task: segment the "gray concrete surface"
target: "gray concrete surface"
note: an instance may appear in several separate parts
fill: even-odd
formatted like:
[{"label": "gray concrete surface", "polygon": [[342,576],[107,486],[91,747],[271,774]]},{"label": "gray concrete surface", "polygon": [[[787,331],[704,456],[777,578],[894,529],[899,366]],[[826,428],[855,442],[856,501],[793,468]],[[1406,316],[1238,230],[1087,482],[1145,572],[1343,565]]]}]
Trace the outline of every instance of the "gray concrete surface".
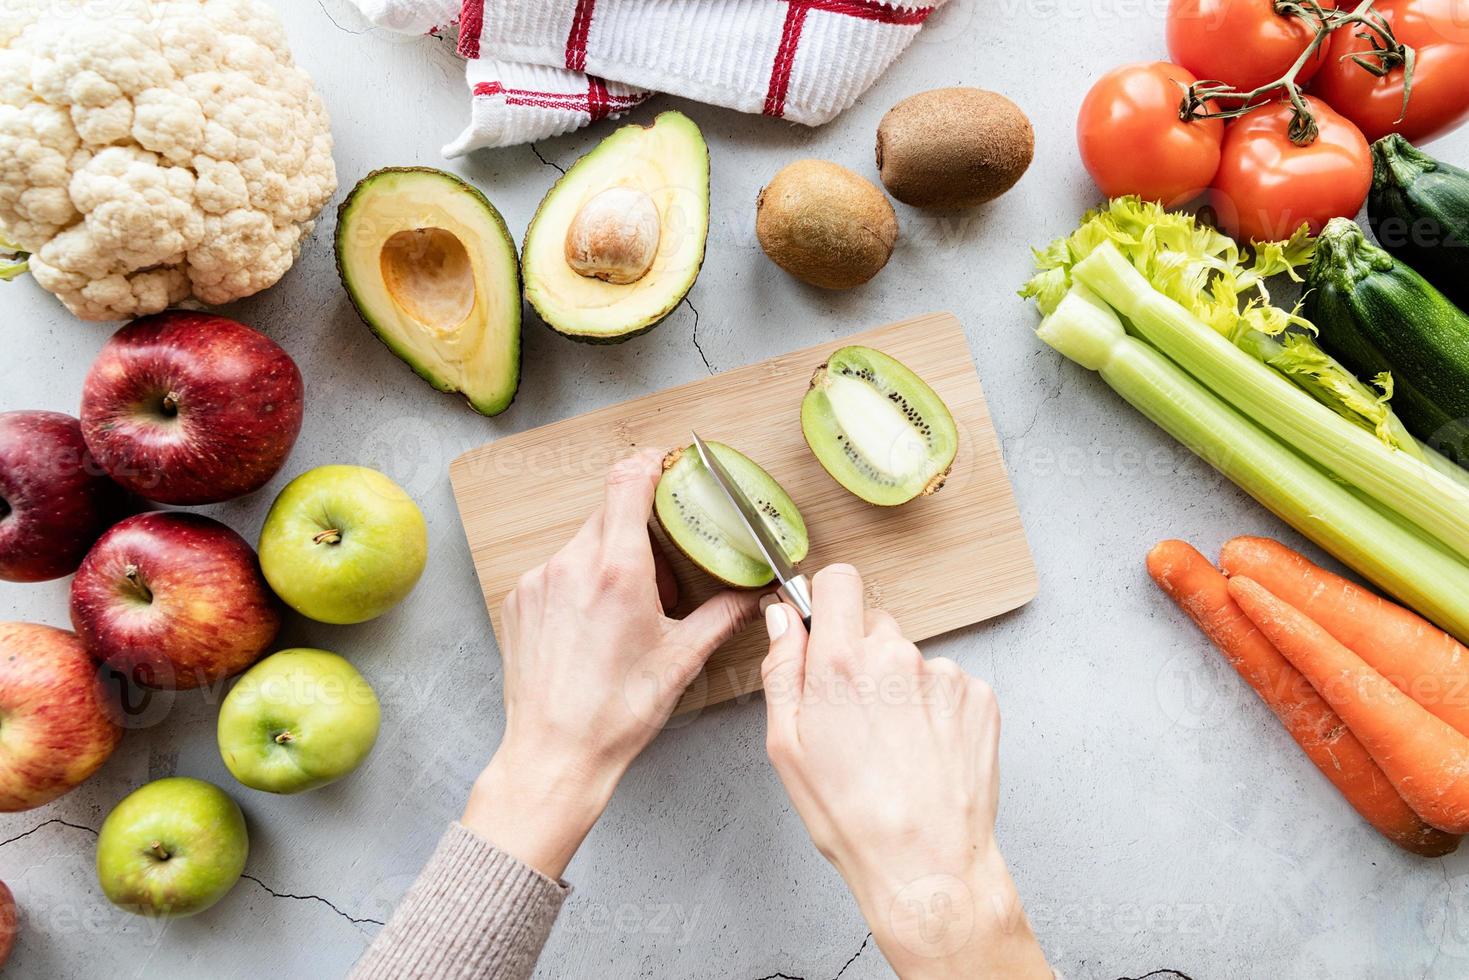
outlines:
[{"label": "gray concrete surface", "polygon": [[[713,223],[707,261],[689,302],[653,333],[618,348],[576,346],[527,321],[524,384],[511,412],[489,421],[429,389],[367,333],[336,282],[328,211],[296,268],[273,290],[225,311],[270,333],[296,357],[309,384],[306,428],[284,471],[265,492],[207,510],[253,539],[276,488],[302,470],[331,461],[382,467],[418,497],[432,528],[431,566],[414,596],[391,614],[361,627],[335,628],[292,618],[280,643],[318,645],[349,655],[382,694],[385,725],[376,751],[355,777],[305,796],[279,799],[234,785],[215,751],[213,699],[180,694],[152,725],[133,732],[95,779],[50,807],[0,819],[0,874],[24,905],[22,932],[7,974],[24,977],[339,976],[359,954],[424,860],[501,732],[500,664],[445,476],[449,459],[478,443],[918,311],[950,309],[964,322],[1011,468],[1042,581],[1038,599],[1014,615],[925,644],[993,682],[1004,710],[1002,842],[1045,948],[1064,977],[1241,977],[1448,978],[1469,976],[1469,858],[1426,861],[1400,853],[1364,825],[1309,766],[1268,713],[1146,579],[1141,559],[1158,538],[1181,535],[1210,552],[1237,532],[1294,536],[1203,464],[1176,447],[1101,385],[1033,339],[1034,314],[1013,295],[1028,270],[1028,247],[1068,230],[1094,196],[1071,139],[1075,107],[1091,78],[1118,62],[1163,56],[1163,0],[954,0],[858,106],[821,131],[660,98],[635,117],[675,104],[703,126],[713,153]],[[566,876],[577,886],[541,962],[544,977],[789,978],[863,980],[891,975],[838,878],[811,846],[763,756],[764,711],[758,697],[716,708],[661,738],[636,765]],[[1037,125],[1038,161],[1017,189],[994,205],[959,217],[932,217],[899,207],[903,238],[889,267],[867,287],[839,295],[802,287],[765,260],[753,237],[753,200],[764,179],[796,156],[826,156],[870,175],[874,126],[889,104],[917,90],[956,83],[993,87],[1014,96]],[[457,132],[467,111],[460,66],[447,45],[368,32],[345,0],[278,1],[300,62],[313,73],[331,111],[343,190],[375,166],[442,163],[437,149]],[[142,781],[176,772],[228,786],[246,810],[253,840],[247,878],[211,912],[161,928],[110,908],[91,871],[95,829],[113,804]],[[0,284],[5,334],[0,407],[76,411],[82,379],[109,328],[77,322],[32,283]],[[450,166],[486,190],[518,237],[553,178],[615,124],[456,162]],[[0,616],[65,624],[65,581],[0,588]],[[1469,161],[1468,130],[1437,145],[1444,155]]]}]

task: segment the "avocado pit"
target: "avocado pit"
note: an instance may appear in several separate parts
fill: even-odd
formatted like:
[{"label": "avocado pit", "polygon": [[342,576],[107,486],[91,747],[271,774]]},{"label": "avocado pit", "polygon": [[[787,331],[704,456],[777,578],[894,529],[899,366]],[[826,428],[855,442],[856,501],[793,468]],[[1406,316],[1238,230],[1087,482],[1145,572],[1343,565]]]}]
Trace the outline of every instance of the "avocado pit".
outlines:
[{"label": "avocado pit", "polygon": [[643,278],[652,266],[661,238],[661,222],[657,206],[648,194],[635,188],[619,186],[608,188],[591,197],[580,209],[568,227],[564,247],[567,264],[579,275],[616,284],[630,284]]}]

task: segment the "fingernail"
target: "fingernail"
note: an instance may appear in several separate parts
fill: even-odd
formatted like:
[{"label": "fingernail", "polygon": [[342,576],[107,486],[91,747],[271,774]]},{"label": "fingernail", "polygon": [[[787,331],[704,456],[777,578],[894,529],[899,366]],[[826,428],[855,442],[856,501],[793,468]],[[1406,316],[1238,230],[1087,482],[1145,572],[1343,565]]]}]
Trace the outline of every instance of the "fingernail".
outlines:
[{"label": "fingernail", "polygon": [[765,618],[769,639],[775,640],[782,636],[788,629],[788,620],[784,605],[780,603],[776,603],[769,606],[766,610]]}]

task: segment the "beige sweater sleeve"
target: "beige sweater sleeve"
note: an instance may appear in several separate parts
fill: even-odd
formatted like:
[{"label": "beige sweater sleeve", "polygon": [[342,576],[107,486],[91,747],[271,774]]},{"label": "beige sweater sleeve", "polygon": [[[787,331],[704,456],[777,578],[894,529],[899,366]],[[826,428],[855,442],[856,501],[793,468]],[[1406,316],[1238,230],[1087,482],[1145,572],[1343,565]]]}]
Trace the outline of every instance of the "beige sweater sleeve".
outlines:
[{"label": "beige sweater sleeve", "polygon": [[386,980],[400,978],[490,978],[494,980],[523,980],[530,977],[569,888],[550,879],[455,822],[444,834],[436,851],[350,975],[353,980]]}]

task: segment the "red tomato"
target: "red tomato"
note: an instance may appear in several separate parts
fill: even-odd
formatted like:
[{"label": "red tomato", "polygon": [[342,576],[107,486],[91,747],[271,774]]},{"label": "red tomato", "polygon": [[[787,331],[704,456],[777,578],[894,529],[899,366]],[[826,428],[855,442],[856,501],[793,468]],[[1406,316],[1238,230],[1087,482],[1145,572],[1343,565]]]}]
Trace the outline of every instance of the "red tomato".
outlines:
[{"label": "red tomato", "polygon": [[1363,205],[1371,184],[1372,164],[1369,146],[1359,129],[1318,99],[1305,97],[1320,130],[1316,141],[1300,147],[1287,136],[1292,113],[1289,103],[1278,102],[1252,112],[1229,125],[1224,136],[1220,165],[1212,186],[1211,201],[1224,228],[1240,240],[1271,241],[1287,238],[1306,221],[1316,233],[1334,216],[1354,217]]},{"label": "red tomato", "polygon": [[[1201,79],[1222,81],[1238,91],[1249,92],[1282,78],[1299,58],[1316,34],[1308,20],[1276,13],[1274,0],[1170,0],[1166,36],[1171,59]],[[1296,76],[1302,86],[1323,66],[1327,55],[1325,43]],[[1335,0],[1323,0],[1322,7],[1333,8]]]},{"label": "red tomato", "polygon": [[1380,0],[1373,7],[1389,22],[1397,39],[1416,50],[1417,59],[1406,116],[1398,122],[1403,113],[1404,70],[1400,65],[1381,78],[1362,69],[1347,56],[1371,51],[1370,42],[1356,36],[1363,29],[1355,24],[1337,31],[1331,39],[1328,64],[1315,79],[1311,91],[1356,124],[1370,142],[1396,131],[1412,142],[1424,141],[1444,132],[1469,118],[1469,0]]},{"label": "red tomato", "polygon": [[1223,125],[1219,119],[1180,120],[1179,111],[1186,88],[1197,80],[1187,70],[1166,62],[1125,65],[1103,76],[1091,89],[1082,103],[1076,127],[1082,161],[1104,194],[1110,197],[1133,194],[1173,207],[1200,195],[1208,186],[1219,164]]}]

